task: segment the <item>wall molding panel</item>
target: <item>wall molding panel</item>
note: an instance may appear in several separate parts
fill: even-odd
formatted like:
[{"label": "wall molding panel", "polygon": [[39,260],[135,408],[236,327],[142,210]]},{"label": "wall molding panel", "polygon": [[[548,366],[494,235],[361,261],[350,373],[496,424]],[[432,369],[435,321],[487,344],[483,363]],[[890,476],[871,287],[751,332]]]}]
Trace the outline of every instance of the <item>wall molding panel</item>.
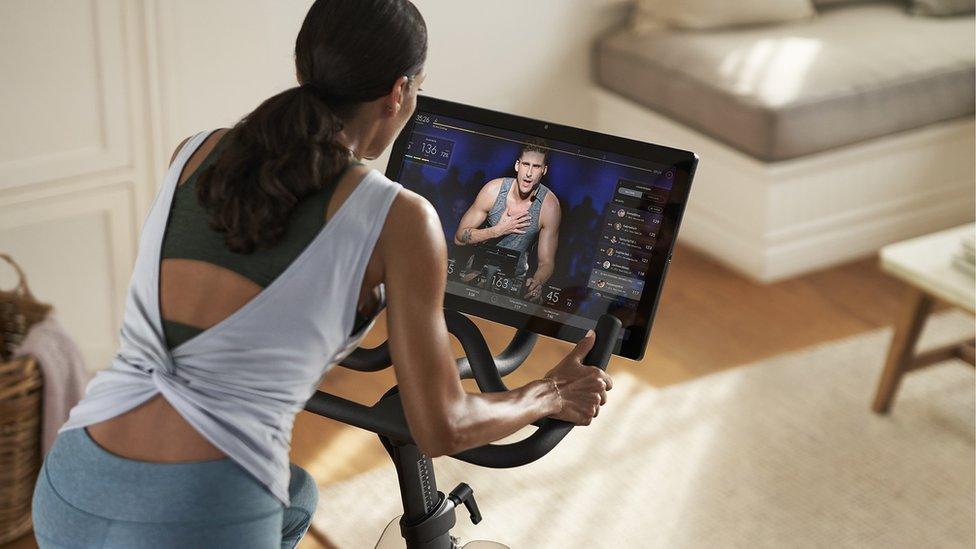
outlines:
[{"label": "wall molding panel", "polygon": [[[130,213],[135,184],[130,180],[120,179],[83,189],[51,196],[45,193],[23,194],[16,197],[0,197],[0,249],[9,252],[25,269],[33,292],[39,299],[54,304],[56,315],[81,348],[89,368],[93,370],[106,366],[106,353],[114,349],[134,257],[137,236],[132,230]],[[14,281],[10,273],[4,272],[3,287],[11,287]]]},{"label": "wall molding panel", "polygon": [[[4,119],[12,119],[16,123],[31,122],[27,127],[13,127],[4,140],[22,139],[30,140],[32,147],[4,147],[8,150],[23,149],[23,156],[15,153],[0,154],[0,191],[19,186],[41,184],[51,181],[132,166],[133,162],[130,146],[133,140],[128,127],[126,56],[127,48],[123,34],[122,0],[91,0],[61,5],[82,12],[84,17],[69,19],[75,26],[73,33],[80,33],[90,42],[89,47],[80,47],[70,40],[45,42],[46,48],[35,51],[23,48],[1,54],[6,57],[19,56],[15,66],[32,61],[50,68],[47,84],[59,84],[56,89],[37,90],[38,100],[49,104],[62,103],[65,109],[76,109],[79,115],[76,120],[47,117],[43,104],[8,104],[1,107]],[[59,57],[82,62],[80,67],[94,70],[91,80],[74,79],[70,82],[61,81],[59,68],[50,64]],[[20,10],[41,12],[30,18],[22,32],[38,32],[40,41],[60,31],[56,27],[45,30],[30,27],[40,26],[47,13],[42,4],[20,1]],[[72,143],[61,143],[49,137],[77,124],[88,124]],[[31,83],[25,80],[12,93],[15,100],[29,94]],[[51,144],[50,148],[41,148],[40,144]],[[27,120],[29,114],[38,115]],[[25,108],[35,112],[23,112]]]},{"label": "wall molding panel", "polygon": [[[141,6],[128,0],[92,0],[69,2],[34,0],[11,0],[0,4],[0,20],[17,21],[0,40],[0,65],[14,76],[0,87],[7,101],[0,102],[0,118],[6,130],[0,138],[0,250],[11,254],[24,269],[35,296],[54,305],[56,315],[79,346],[91,371],[104,368],[114,353],[141,224],[153,192],[148,176],[150,141],[147,130]],[[0,288],[11,288],[15,280],[12,271],[0,265]]]}]

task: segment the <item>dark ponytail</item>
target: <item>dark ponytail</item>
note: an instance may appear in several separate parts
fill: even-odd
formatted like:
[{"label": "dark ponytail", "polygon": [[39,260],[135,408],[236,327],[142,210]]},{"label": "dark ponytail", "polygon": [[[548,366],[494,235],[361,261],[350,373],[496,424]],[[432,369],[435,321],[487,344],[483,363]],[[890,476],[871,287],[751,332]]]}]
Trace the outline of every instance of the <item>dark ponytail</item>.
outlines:
[{"label": "dark ponytail", "polygon": [[412,76],[421,70],[426,57],[427,31],[421,14],[409,0],[316,0],[307,14],[296,41],[295,58],[300,84],[268,99],[239,121],[223,139],[227,145],[217,161],[201,173],[198,183],[198,199],[210,215],[210,228],[224,234],[227,247],[232,251],[245,254],[273,246],[285,233],[290,213],[300,200],[330,184],[351,162],[351,152],[335,139],[343,127],[343,120],[354,114],[360,105],[388,94],[399,77]]}]

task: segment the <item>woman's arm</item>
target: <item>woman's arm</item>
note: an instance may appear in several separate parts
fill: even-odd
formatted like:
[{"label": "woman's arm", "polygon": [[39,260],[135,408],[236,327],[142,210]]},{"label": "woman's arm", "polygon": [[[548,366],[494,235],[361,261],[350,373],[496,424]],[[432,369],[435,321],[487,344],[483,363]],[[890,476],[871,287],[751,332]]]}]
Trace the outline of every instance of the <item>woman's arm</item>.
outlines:
[{"label": "woman's arm", "polygon": [[560,412],[563,404],[551,381],[539,380],[508,392],[483,394],[468,394],[461,385],[443,314],[443,299],[446,283],[447,253],[443,230],[436,212],[427,200],[413,192],[403,189],[391,207],[378,243],[381,250],[387,294],[387,317],[390,349],[406,418],[412,434],[421,450],[430,457],[452,454],[500,439],[541,418]]}]

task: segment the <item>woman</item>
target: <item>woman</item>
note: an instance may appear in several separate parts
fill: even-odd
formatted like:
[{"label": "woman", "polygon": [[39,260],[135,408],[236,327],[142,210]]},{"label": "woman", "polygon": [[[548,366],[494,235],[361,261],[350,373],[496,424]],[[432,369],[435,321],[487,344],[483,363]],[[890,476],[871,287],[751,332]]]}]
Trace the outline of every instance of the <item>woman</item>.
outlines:
[{"label": "woman", "polygon": [[356,347],[382,307],[388,306],[389,343],[408,424],[420,449],[430,456],[451,454],[502,438],[546,415],[586,426],[596,416],[612,380],[602,371],[579,363],[593,343],[592,333],[542,379],[506,393],[467,394],[459,381],[442,313],[446,276],[446,245],[436,212],[427,201],[358,162],[381,154],[411,116],[424,75],[427,35],[422,16],[408,0],[317,0],[308,12],[295,44],[298,86],[271,97],[232,128],[192,135],[176,149],[165,181],[145,221],[128,296],[117,357],[91,382],[46,458],[35,488],[33,511],[36,536],[41,547],[294,547],[307,529],[318,497],[313,478],[287,460],[293,421],[328,369]]}]

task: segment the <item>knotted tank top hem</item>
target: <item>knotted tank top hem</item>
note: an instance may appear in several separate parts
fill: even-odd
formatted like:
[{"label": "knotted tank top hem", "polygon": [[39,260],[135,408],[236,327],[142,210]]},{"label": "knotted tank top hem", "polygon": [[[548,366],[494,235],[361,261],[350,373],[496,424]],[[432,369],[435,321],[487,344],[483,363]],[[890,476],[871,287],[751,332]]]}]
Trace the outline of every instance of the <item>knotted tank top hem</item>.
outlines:
[{"label": "knotted tank top hem", "polygon": [[87,386],[84,397],[73,409],[59,432],[93,425],[132,410],[160,393],[191,426],[270,491],[285,506],[289,505],[289,452],[294,419],[314,392],[326,372],[356,348],[375,320],[353,334],[362,278],[389,209],[401,187],[374,170],[364,176],[337,211],[284,271],[250,301],[220,322],[169,350],[162,331],[158,294],[162,241],[179,175],[190,156],[212,132],[201,132],[189,140],[174,160],[144,222],[122,322],[119,350],[107,369],[98,372]]}]

